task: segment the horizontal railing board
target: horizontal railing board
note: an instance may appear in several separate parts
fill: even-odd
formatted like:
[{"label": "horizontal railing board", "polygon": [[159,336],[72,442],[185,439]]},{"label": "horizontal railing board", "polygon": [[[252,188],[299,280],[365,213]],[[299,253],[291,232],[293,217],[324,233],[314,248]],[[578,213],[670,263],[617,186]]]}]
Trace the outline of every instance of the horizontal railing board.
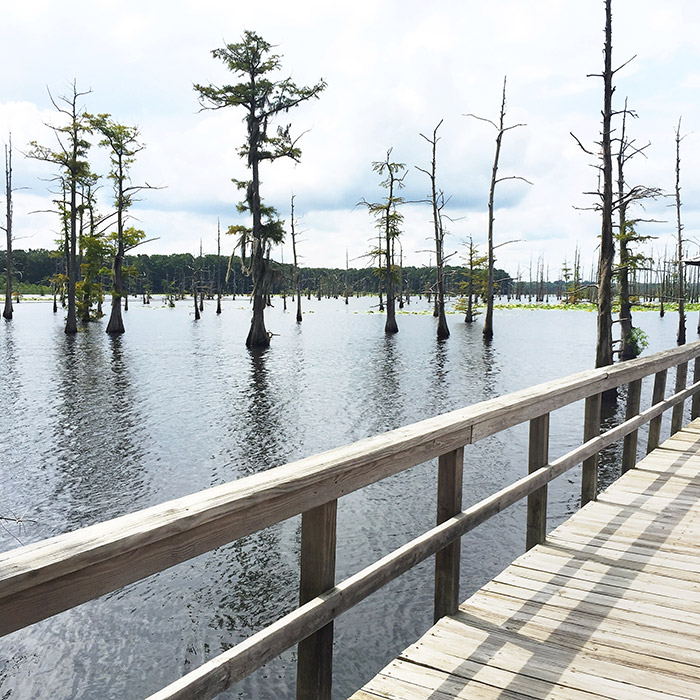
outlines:
[{"label": "horizontal railing board", "polygon": [[655,416],[687,399],[700,389],[699,382],[593,439],[452,517],[387,555],[271,625],[199,667],[151,696],[146,700],[206,700],[214,697],[336,618],[385,585],[497,514],[568,471],[588,457],[613,444]]},{"label": "horizontal railing board", "polygon": [[600,392],[684,362],[700,354],[699,342],[611,367],[587,371],[499,397],[235,481],[0,555],[0,634],[4,634],[169,567],[244,536],[499,431]]}]

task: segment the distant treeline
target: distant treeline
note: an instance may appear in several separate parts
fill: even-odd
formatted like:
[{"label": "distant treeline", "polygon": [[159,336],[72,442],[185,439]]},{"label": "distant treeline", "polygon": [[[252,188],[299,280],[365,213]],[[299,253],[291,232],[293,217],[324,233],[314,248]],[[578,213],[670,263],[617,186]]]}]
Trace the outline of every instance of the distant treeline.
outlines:
[{"label": "distant treeline", "polygon": [[[218,275],[223,294],[251,294],[252,280],[242,272],[240,258],[234,257],[227,280],[228,256],[204,255],[200,257],[185,253],[126,256],[126,264],[131,272],[127,279],[130,293],[191,294],[194,285],[208,293],[216,294]],[[505,270],[495,269],[496,294],[510,298],[542,301],[548,296],[574,303],[583,300],[596,301],[596,285],[578,278],[526,280],[513,278]],[[305,295],[340,296],[347,294],[372,294],[378,291],[380,279],[373,268],[352,268],[348,269],[301,267],[301,290]],[[13,288],[23,293],[49,293],[53,278],[65,272],[65,260],[62,255],[45,249],[19,250],[13,252],[15,275]],[[663,299],[672,303],[675,280],[672,266],[661,264],[658,269],[641,270],[631,282],[631,294],[637,299],[648,301]],[[416,295],[434,291],[436,269],[428,267],[404,267],[401,271],[401,294]],[[274,272],[271,283],[271,294],[292,292],[292,266],[271,261]],[[451,296],[462,296],[468,273],[467,268],[447,266],[445,270],[446,292]],[[687,300],[693,302],[700,300],[700,268],[692,267],[687,274]],[[476,296],[482,296],[484,269],[474,270]],[[0,272],[6,269],[6,251],[0,249]],[[103,281],[105,290],[111,288],[110,275],[106,269]]]},{"label": "distant treeline", "polygon": [[[130,293],[139,293],[147,290],[153,293],[190,293],[194,284],[215,293],[219,279],[223,294],[249,294],[252,289],[251,279],[242,272],[240,258],[232,259],[229,272],[229,257],[209,254],[200,257],[185,253],[175,253],[167,255],[159,254],[127,256],[124,263],[130,270],[128,282]],[[339,269],[300,267],[302,291],[306,294],[329,296],[341,296],[345,294],[372,293],[377,291],[380,279],[373,268]],[[21,291],[37,285],[50,287],[52,278],[64,272],[64,257],[46,249],[14,250],[14,266]],[[401,271],[401,288],[406,293],[417,294],[431,292],[435,282],[435,269],[427,267],[404,267]],[[271,285],[271,293],[292,292],[292,266],[271,261],[275,271]],[[447,266],[445,271],[447,293],[458,295],[465,276],[465,268]],[[499,293],[508,295],[515,292],[515,283],[505,271],[496,269],[495,277]],[[6,251],[0,251],[0,270],[6,267]],[[556,283],[546,283],[548,293],[556,293]],[[104,287],[109,288],[110,283],[107,275]]]}]

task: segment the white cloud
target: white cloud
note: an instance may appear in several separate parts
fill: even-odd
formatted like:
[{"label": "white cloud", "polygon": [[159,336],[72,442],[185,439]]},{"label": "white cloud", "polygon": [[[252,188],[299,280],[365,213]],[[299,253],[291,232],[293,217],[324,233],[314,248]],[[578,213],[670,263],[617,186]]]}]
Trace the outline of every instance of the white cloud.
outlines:
[{"label": "white cloud", "polygon": [[[112,113],[117,120],[139,125],[146,147],[134,167],[134,180],[168,187],[147,194],[134,210],[148,234],[162,236],[148,250],[196,251],[202,235],[209,250],[213,249],[217,215],[226,226],[236,220],[234,179],[247,177],[237,150],[243,138],[242,114],[234,110],[200,113],[192,83],[226,82],[226,70],[210,56],[211,49],[238,40],[244,28],[258,30],[283,56],[284,74],[305,85],[325,77],[329,86],[320,98],[288,115],[297,133],[304,132],[301,164],[279,163],[264,169],[264,196],[288,219],[289,197],[294,190],[306,232],[306,264],[344,267],[346,246],[353,260],[366,251],[373,226],[366,213],[354,207],[358,199],[382,196],[370,164],[393,146],[393,157],[408,164],[406,197],[420,199],[428,190],[427,180],[413,166],[429,164],[429,147],[418,133],[428,134],[443,117],[438,150],[438,179],[452,201],[450,215],[466,218],[453,224],[455,244],[471,232],[479,242],[485,239],[485,212],[495,133],[489,125],[462,116],[469,112],[494,119],[498,116],[503,75],[508,75],[508,122],[528,125],[505,135],[500,172],[530,178],[535,186],[505,181],[498,186],[496,236],[524,240],[499,249],[499,261],[514,273],[544,252],[554,270],[578,243],[592,261],[599,227],[595,215],[572,208],[592,203],[581,193],[596,188],[596,172],[568,132],[595,149],[602,98],[600,79],[585,76],[602,68],[603,3],[563,3],[558,0],[499,0],[486,4],[451,0],[435,3],[361,0],[350,12],[347,6],[311,0],[290,3],[268,0],[250,5],[223,1],[121,2],[118,7],[78,0],[67,13],[61,4],[28,0],[7,7],[0,61],[14,67],[0,78],[0,137],[11,130],[16,150],[15,179],[31,189],[32,207],[39,209],[51,167],[18,156],[30,139],[51,145],[51,134],[42,123],[58,121],[46,95],[46,84],[56,96],[69,91],[72,80],[93,91],[84,101],[88,111]],[[639,142],[652,141],[647,157],[630,166],[630,177],[669,189],[673,188],[673,129],[681,114],[688,133],[700,129],[698,54],[700,6],[691,1],[614,0],[613,13],[614,64],[619,65],[636,53],[638,57],[617,75],[617,99],[627,96],[640,117],[630,125]],[[698,169],[694,167],[700,141],[692,134],[682,143],[684,208],[689,239],[700,234]],[[428,264],[430,227],[429,211],[416,205],[407,208],[404,248],[409,263]],[[55,224],[23,214],[28,206],[16,206],[16,231],[38,245],[51,246]],[[649,216],[668,218],[665,202],[649,206]],[[673,227],[658,224],[659,245]],[[109,185],[102,190],[102,207],[109,207]]]}]

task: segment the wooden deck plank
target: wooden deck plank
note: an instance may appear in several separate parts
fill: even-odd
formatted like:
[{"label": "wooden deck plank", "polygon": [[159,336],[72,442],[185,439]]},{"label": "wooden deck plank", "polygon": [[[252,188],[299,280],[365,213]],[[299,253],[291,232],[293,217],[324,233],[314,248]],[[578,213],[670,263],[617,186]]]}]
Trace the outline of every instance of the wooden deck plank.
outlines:
[{"label": "wooden deck plank", "polygon": [[569,576],[556,575],[538,570],[513,565],[493,579],[506,584],[537,585],[541,586],[548,585],[557,590],[565,586],[577,591],[616,600],[622,600],[665,608],[660,614],[664,616],[669,613],[674,620],[676,615],[682,619],[686,619],[686,611],[694,616],[700,615],[700,598],[694,600],[686,598],[686,605],[683,611],[679,611],[677,605],[673,605],[674,599],[661,596],[642,587],[627,587],[609,583],[607,577],[599,577],[595,580]]},{"label": "wooden deck plank", "polygon": [[682,592],[687,603],[692,606],[700,605],[700,583],[687,582],[681,579],[674,579],[674,587],[669,587],[666,582],[660,582],[658,577],[647,575],[624,569],[611,571],[609,566],[585,566],[585,559],[572,564],[557,562],[550,557],[542,557],[534,564],[521,562],[512,565],[514,569],[551,577],[561,582],[571,581],[573,586],[588,585],[598,585],[617,589],[630,594],[640,591],[655,597],[659,604],[669,604],[677,606],[678,591]]},{"label": "wooden deck plank", "polygon": [[[523,647],[512,637],[503,642],[496,640],[488,643],[489,633],[480,636],[475,628],[464,626],[464,630],[473,633],[453,636],[446,634],[444,626],[432,630],[429,638],[405,651],[400,658],[419,665],[432,667],[447,673],[462,683],[477,679],[488,678],[496,687],[539,697],[547,697],[553,686],[566,690],[566,698],[589,698],[598,694],[618,700],[639,700],[639,687],[633,683],[635,674],[628,670],[623,679],[604,678],[592,668],[586,668],[579,655],[570,652],[561,654],[559,649],[550,644],[539,655]],[[644,688],[646,698],[686,698],[690,696]],[[499,681],[494,678],[500,670],[504,680]],[[575,666],[573,659],[579,660],[579,667]]]},{"label": "wooden deck plank", "polygon": [[401,699],[410,700],[462,698],[491,699],[634,700],[645,698],[697,700],[700,696],[700,421],[695,421],[665,442],[607,490],[547,536],[547,541],[525,553],[459,607],[457,614],[443,618],[355,695],[351,700]]},{"label": "wooden deck plank", "polygon": [[611,661],[618,661],[632,667],[637,667],[647,670],[652,668],[658,673],[695,680],[700,673],[700,658],[694,652],[665,645],[659,654],[658,646],[650,650],[647,637],[625,635],[623,631],[608,630],[594,630],[576,623],[534,615],[527,611],[506,613],[502,608],[489,609],[487,605],[483,604],[478,607],[465,605],[454,617],[472,626],[488,630],[496,629],[527,637],[542,643],[553,643],[578,650],[587,644],[587,652],[594,656],[601,655]]},{"label": "wooden deck plank", "polygon": [[587,542],[579,543],[572,538],[566,541],[560,535],[556,538],[552,538],[551,545],[546,545],[553,550],[560,546],[567,551],[574,552],[581,556],[589,556],[592,560],[618,567],[638,571],[647,571],[658,575],[677,576],[693,582],[698,580],[697,561],[693,562],[691,558],[685,558],[681,555],[674,556],[658,551],[651,555],[641,552],[620,550],[612,547],[600,547],[594,542]]},{"label": "wooden deck plank", "polygon": [[563,537],[557,533],[550,536],[549,542],[559,544],[568,542],[593,545],[603,549],[618,550],[643,556],[648,553],[657,551],[659,546],[664,546],[664,553],[655,553],[656,561],[661,561],[664,557],[673,558],[675,554],[681,557],[691,557],[696,548],[694,542],[700,534],[693,529],[681,528],[666,535],[647,532],[641,537],[642,533],[636,531],[632,528],[623,528],[612,526],[608,528],[601,528],[594,532],[584,527],[579,523],[575,523],[569,528]]},{"label": "wooden deck plank", "polygon": [[492,581],[481,591],[515,599],[541,606],[563,608],[572,619],[584,613],[591,616],[611,620],[618,620],[622,623],[648,627],[651,630],[668,630],[672,624],[674,633],[684,635],[685,639],[692,641],[700,647],[700,629],[695,622],[673,621],[659,616],[661,606],[645,606],[589,594],[578,592],[568,586],[556,591],[553,587],[536,590],[521,586],[507,585]]},{"label": "wooden deck plank", "polygon": [[[551,540],[538,553],[537,563],[551,562],[551,566],[574,567],[598,571],[604,569],[626,578],[639,576],[641,580],[653,580],[664,583],[664,578],[671,577],[685,582],[684,587],[695,589],[700,583],[696,574],[687,572],[687,568],[679,567],[673,567],[673,560],[667,560],[668,567],[657,562],[648,564],[645,568],[642,562],[632,560],[632,555],[623,561],[619,556],[619,552],[613,549],[607,550],[602,546],[592,547],[576,546],[576,548],[568,547],[565,540]],[[532,560],[522,557],[517,560],[518,565],[527,565]]]},{"label": "wooden deck plank", "polygon": [[445,624],[435,630],[435,635],[441,645],[452,653],[458,648],[458,656],[508,669],[524,669],[524,673],[548,682],[554,681],[584,690],[602,688],[601,680],[610,681],[604,685],[617,692],[619,683],[630,686],[683,697],[697,687],[695,681],[658,674],[655,669],[634,667],[621,663],[613,663],[608,658],[592,649],[584,647],[577,649],[568,645],[560,645],[550,640],[546,645],[523,635],[517,635],[497,629],[486,631],[467,624],[462,620],[446,618]]},{"label": "wooden deck plank", "polygon": [[[568,615],[564,609],[552,607],[548,608],[511,599],[504,599],[480,593],[462,604],[458,613],[469,614],[475,619],[488,616],[489,612],[505,623],[510,620],[518,620],[520,624],[531,621],[559,633],[583,634],[590,643],[599,643],[605,640],[622,639],[623,643],[635,646],[634,641],[642,644],[649,651],[652,630],[644,626],[629,626],[618,620],[601,620],[595,616],[584,613],[578,615],[574,618]],[[700,668],[699,649],[676,635],[655,631],[653,653],[652,655],[671,660],[677,660]]]},{"label": "wooden deck plank", "polygon": [[[660,517],[658,521],[647,521],[623,515],[613,516],[604,524],[594,522],[589,514],[572,522],[565,532],[565,536],[574,531],[579,530],[586,534],[594,535],[603,532],[612,538],[617,534],[621,535],[632,534],[641,546],[651,542],[658,549],[665,551],[663,546],[668,539],[692,540],[692,535],[697,535],[700,530],[695,521],[684,519],[676,519],[672,521],[668,521]],[[555,532],[551,535],[557,536],[559,532]]]},{"label": "wooden deck plank", "polygon": [[[425,666],[419,666],[403,659],[397,659],[381,675],[381,681],[373,686],[372,691],[385,693],[380,697],[395,698],[428,698],[432,699],[463,698],[473,698],[477,700],[493,700],[497,698],[509,700],[530,700],[535,696],[510,690],[505,692],[502,687],[512,679],[512,675],[494,670],[483,674],[483,679],[479,680],[472,678],[465,683],[464,678],[454,678],[448,673]],[[396,689],[400,689],[404,694],[396,695]],[[494,686],[487,681],[499,684]]]}]

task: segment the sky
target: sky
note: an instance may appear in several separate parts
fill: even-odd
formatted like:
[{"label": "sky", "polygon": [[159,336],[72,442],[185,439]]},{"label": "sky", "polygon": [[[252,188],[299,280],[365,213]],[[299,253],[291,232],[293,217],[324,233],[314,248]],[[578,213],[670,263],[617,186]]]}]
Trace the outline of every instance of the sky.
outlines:
[{"label": "sky", "polygon": [[[249,223],[234,207],[239,196],[231,179],[247,179],[245,164],[237,152],[246,137],[241,108],[202,112],[192,85],[231,83],[232,77],[210,51],[239,40],[245,29],[261,34],[281,57],[280,79],[290,77],[301,86],[327,81],[324,93],[284,115],[294,134],[301,134],[302,159],[263,165],[261,194],[289,225],[289,200],[294,193],[301,265],[345,268],[368,266],[375,225],[359,200],[378,201],[385,195],[371,166],[392,149],[392,160],[405,163],[403,262],[408,265],[434,264],[429,178],[417,168],[430,169],[431,145],[425,140],[438,124],[437,182],[445,194],[448,236],[445,247],[452,264],[463,264],[469,237],[485,251],[488,195],[497,129],[469,114],[498,121],[504,78],[508,77],[506,126],[522,124],[504,134],[498,176],[527,178],[503,180],[496,189],[494,233],[498,266],[527,279],[541,257],[555,279],[578,245],[585,273],[596,259],[601,217],[595,212],[596,160],[579,148],[571,132],[592,152],[598,152],[602,98],[602,72],[604,13],[603,0],[435,0],[431,3],[408,0],[357,0],[352,5],[313,0],[241,2],[237,0],[123,0],[118,3],[42,0],[24,0],[5,4],[0,59],[5,68],[0,79],[0,140],[6,143],[11,132],[14,152],[14,227],[16,248],[52,248],[60,225],[51,211],[52,165],[25,158],[30,140],[54,148],[56,139],[47,124],[63,124],[50,99],[70,94],[75,80],[87,112],[111,114],[116,121],[139,128],[144,147],[132,169],[132,183],[153,185],[132,208],[133,224],[154,239],[138,250],[144,253],[199,252],[216,253],[217,226]],[[617,67],[636,57],[616,74],[615,107],[621,108],[626,96],[637,116],[627,127],[637,146],[649,145],[625,170],[628,183],[658,187],[672,195],[675,185],[675,133],[680,117],[682,210],[687,256],[700,255],[700,14],[695,0],[613,0],[613,64]],[[676,224],[671,195],[638,209],[633,216],[659,221],[638,226],[657,256],[673,249]],[[90,156],[95,171],[107,174],[107,154],[95,145]],[[111,184],[105,177],[100,194],[100,212],[112,207]],[[289,263],[292,249],[289,242],[273,256]],[[222,254],[230,254],[234,239],[222,235]]]}]

